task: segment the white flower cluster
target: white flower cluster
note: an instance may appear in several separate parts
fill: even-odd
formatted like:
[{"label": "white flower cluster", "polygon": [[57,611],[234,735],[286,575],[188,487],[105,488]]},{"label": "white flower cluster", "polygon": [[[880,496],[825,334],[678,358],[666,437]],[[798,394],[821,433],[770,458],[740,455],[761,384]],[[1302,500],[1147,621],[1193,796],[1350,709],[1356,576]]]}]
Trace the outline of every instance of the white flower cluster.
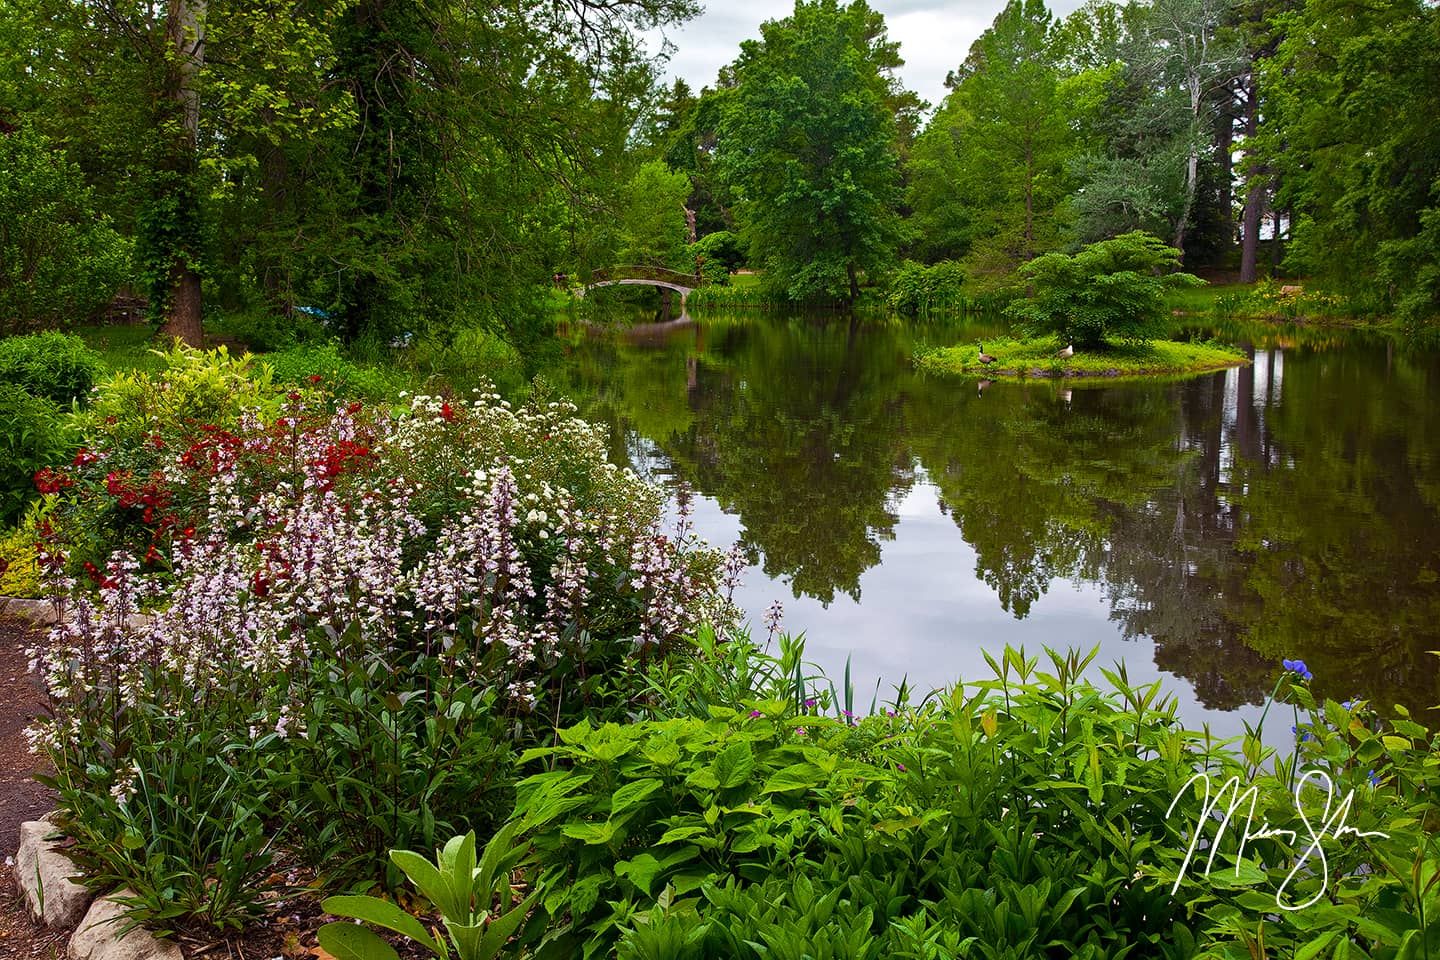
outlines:
[{"label": "white flower cluster", "polygon": [[[685,508],[674,536],[660,531],[660,492],[607,462],[603,441],[567,404],[530,405],[517,411],[491,393],[455,407],[436,397],[415,397],[406,416],[371,418],[360,431],[353,410],[342,410],[319,425],[292,412],[288,425],[310,424],[294,445],[304,480],[248,490],[242,457],[265,448],[247,439],[204,480],[208,511],[199,531],[177,546],[162,608],[152,619],[136,618],[143,597],[161,586],[126,555],[112,557],[96,600],[78,596],[35,660],[57,709],[33,731],[36,745],[57,752],[79,737],[122,743],[126,717],[143,712],[182,716],[207,709],[220,698],[239,699],[270,720],[253,735],[304,736],[302,721],[291,712],[310,672],[397,650],[448,657],[456,676],[498,689],[518,703],[532,702],[543,665],[556,663],[577,636],[628,630],[638,649],[671,640],[702,621],[728,622],[735,613],[719,581],[733,588],[733,571],[694,538]],[[362,450],[368,469],[352,475],[344,458]],[[238,426],[242,439],[266,428],[252,417]],[[117,773],[116,791],[128,795],[131,780]]]}]

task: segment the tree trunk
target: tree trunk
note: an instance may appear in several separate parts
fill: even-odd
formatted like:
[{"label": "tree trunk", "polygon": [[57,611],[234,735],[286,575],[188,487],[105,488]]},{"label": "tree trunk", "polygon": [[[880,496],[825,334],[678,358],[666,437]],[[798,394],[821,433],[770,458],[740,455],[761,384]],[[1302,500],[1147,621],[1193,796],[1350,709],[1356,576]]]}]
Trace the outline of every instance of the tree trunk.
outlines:
[{"label": "tree trunk", "polygon": [[[207,0],[170,0],[167,13],[167,40],[173,52],[166,79],[166,94],[176,108],[178,128],[171,133],[174,139],[170,168],[173,177],[166,185],[166,189],[178,190],[182,209],[176,215],[192,224],[198,219],[198,201],[194,191],[199,110],[199,81],[205,53],[204,24]],[[199,251],[178,249],[172,252],[170,305],[160,334],[167,339],[176,338],[191,346],[204,346],[201,319],[201,281],[193,260]]]},{"label": "tree trunk", "polygon": [[849,282],[849,303],[853,305],[857,300],[859,295],[858,278],[857,270],[854,261],[847,263],[847,274]]},{"label": "tree trunk", "polygon": [[1023,260],[1027,262],[1034,257],[1033,198],[1035,176],[1033,150],[1027,142],[1025,154],[1026,166],[1025,195],[1025,216]]},{"label": "tree trunk", "polygon": [[[1242,225],[1242,249],[1240,279],[1242,283],[1254,283],[1257,278],[1258,248],[1258,236],[1265,205],[1266,177],[1263,171],[1252,166],[1247,170],[1246,197]],[[1256,79],[1252,73],[1247,84],[1246,153],[1247,159],[1253,160],[1255,153],[1254,138],[1258,129],[1259,115]]]},{"label": "tree trunk", "polygon": [[1231,85],[1222,88],[1225,104],[1218,117],[1215,138],[1215,160],[1219,170],[1219,205],[1229,229],[1227,246],[1233,246],[1235,234],[1233,175],[1233,159],[1234,125],[1236,118],[1236,93]]}]

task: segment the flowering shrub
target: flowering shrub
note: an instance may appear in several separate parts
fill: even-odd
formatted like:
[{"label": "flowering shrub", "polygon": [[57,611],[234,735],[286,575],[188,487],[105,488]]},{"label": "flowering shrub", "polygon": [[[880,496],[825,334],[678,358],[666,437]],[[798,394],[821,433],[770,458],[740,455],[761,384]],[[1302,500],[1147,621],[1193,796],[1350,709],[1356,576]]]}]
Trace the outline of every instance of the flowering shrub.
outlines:
[{"label": "flowering shrub", "polygon": [[[56,520],[41,558],[70,614],[35,655],[55,706],[34,734],[54,762],[62,803],[83,857],[104,861],[108,876],[128,880],[154,866],[113,841],[133,819],[157,819],[146,785],[172,766],[185,743],[204,753],[190,758],[213,796],[217,779],[240,776],[246,784],[224,795],[276,822],[299,817],[321,826],[293,838],[304,857],[349,877],[385,878],[387,846],[429,847],[438,838],[503,819],[510,805],[511,746],[543,742],[554,725],[587,715],[622,720],[643,694],[632,664],[673,656],[695,624],[733,618],[721,588],[722,558],[698,544],[683,514],[674,533],[660,530],[661,496],[631,473],[608,464],[601,438],[566,405],[539,397],[517,411],[492,393],[467,402],[418,396],[402,413],[356,404],[335,408],[325,393],[291,392],[273,421],[249,411],[230,424],[201,424],[185,444],[151,434],[83,451],[59,474],[69,512]],[[66,547],[97,502],[124,518],[145,546],[71,569]],[[248,865],[175,862],[199,878],[195,903],[204,903],[207,877],[253,872]],[[199,830],[193,803],[166,809],[174,835]],[[244,819],[219,812],[211,828],[219,832]]]},{"label": "flowering shrub", "polygon": [[47,477],[46,470],[64,459],[73,447],[68,425],[56,403],[44,397],[33,396],[20,387],[10,383],[0,382],[0,524],[9,525],[16,521],[35,497],[34,479],[38,473]]}]

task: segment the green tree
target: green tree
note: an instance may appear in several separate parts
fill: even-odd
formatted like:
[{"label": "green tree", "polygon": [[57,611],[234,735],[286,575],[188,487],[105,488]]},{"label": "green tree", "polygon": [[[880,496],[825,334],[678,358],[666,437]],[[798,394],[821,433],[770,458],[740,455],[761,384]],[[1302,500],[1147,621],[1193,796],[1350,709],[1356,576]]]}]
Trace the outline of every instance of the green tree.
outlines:
[{"label": "green tree", "polygon": [[93,192],[85,185],[81,171],[36,130],[22,126],[0,136],[0,255],[0,332],[9,333],[34,327],[59,325],[84,320],[109,301],[129,271],[130,246],[95,209]]},{"label": "green tree", "polygon": [[619,214],[619,262],[686,269],[692,266],[684,262],[688,235],[685,204],[690,192],[689,178],[684,174],[673,171],[662,161],[650,161],[642,165],[624,189]]},{"label": "green tree", "polygon": [[1055,333],[1067,342],[1098,348],[1108,337],[1129,340],[1151,339],[1163,333],[1167,315],[1163,305],[1166,291],[1173,288],[1204,283],[1192,274],[1172,272],[1179,265],[1179,252],[1154,236],[1137,231],[1089,245],[1076,254],[1050,253],[1024,264],[1019,271],[1034,293],[1010,306],[1006,312],[1034,333]]},{"label": "green tree", "polygon": [[[910,200],[922,222],[941,217],[949,234],[966,243],[971,274],[1009,275],[1015,265],[1055,246],[1061,234],[1056,211],[1070,188],[1064,163],[1076,152],[1075,138],[1062,101],[1056,23],[1041,0],[1011,0],[989,28],[973,44],[965,61],[945,81],[952,89],[923,139],[929,141],[923,150],[917,145],[917,159],[935,167],[916,171]],[[953,246],[943,252],[952,256],[961,252]],[[953,204],[964,212],[945,210]]]},{"label": "green tree", "polygon": [[907,101],[890,72],[901,64],[896,45],[887,40],[882,16],[858,0],[842,7],[834,0],[798,1],[790,18],[763,23],[761,41],[746,41],[734,68],[739,83],[725,104],[718,147],[725,176],[739,200],[752,262],[765,268],[771,282],[793,301],[826,298],[852,302],[858,297],[860,274],[881,272],[893,262],[902,227],[898,211],[900,188],[896,108]]},{"label": "green tree", "polygon": [[1316,273],[1354,292],[1396,304],[1410,323],[1433,322],[1440,312],[1440,127],[1432,121],[1440,111],[1440,7],[1417,0],[1384,0],[1359,6],[1327,0],[1315,0],[1277,20],[1284,37],[1262,66],[1261,85],[1268,109],[1259,132],[1264,158],[1281,178],[1277,206],[1292,213],[1293,241],[1286,261],[1293,269]]},{"label": "green tree", "polygon": [[1067,56],[1085,71],[1076,79],[1094,99],[1083,120],[1084,153],[1070,164],[1080,184],[1069,201],[1076,238],[1087,243],[1141,228],[1168,240],[1193,262],[1213,256],[1232,241],[1229,182],[1235,113],[1233,81],[1245,65],[1241,47],[1224,20],[1232,4],[1217,0],[1162,0],[1153,4],[1089,5],[1068,18],[1064,27]]}]

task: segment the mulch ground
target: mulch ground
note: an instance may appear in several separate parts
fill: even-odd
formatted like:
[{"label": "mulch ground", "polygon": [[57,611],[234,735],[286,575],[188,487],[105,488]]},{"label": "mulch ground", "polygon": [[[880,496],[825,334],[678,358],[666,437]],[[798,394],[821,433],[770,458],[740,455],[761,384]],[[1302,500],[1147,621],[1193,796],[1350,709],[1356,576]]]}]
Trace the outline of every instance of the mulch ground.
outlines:
[{"label": "mulch ground", "polygon": [[64,957],[68,934],[48,932],[30,920],[13,882],[13,858],[17,849],[20,823],[38,818],[54,807],[50,792],[33,778],[38,761],[29,751],[23,733],[32,720],[43,711],[43,693],[28,671],[28,650],[41,638],[39,633],[21,621],[0,617],[0,855],[4,855],[0,873],[0,958],[39,958]]}]

